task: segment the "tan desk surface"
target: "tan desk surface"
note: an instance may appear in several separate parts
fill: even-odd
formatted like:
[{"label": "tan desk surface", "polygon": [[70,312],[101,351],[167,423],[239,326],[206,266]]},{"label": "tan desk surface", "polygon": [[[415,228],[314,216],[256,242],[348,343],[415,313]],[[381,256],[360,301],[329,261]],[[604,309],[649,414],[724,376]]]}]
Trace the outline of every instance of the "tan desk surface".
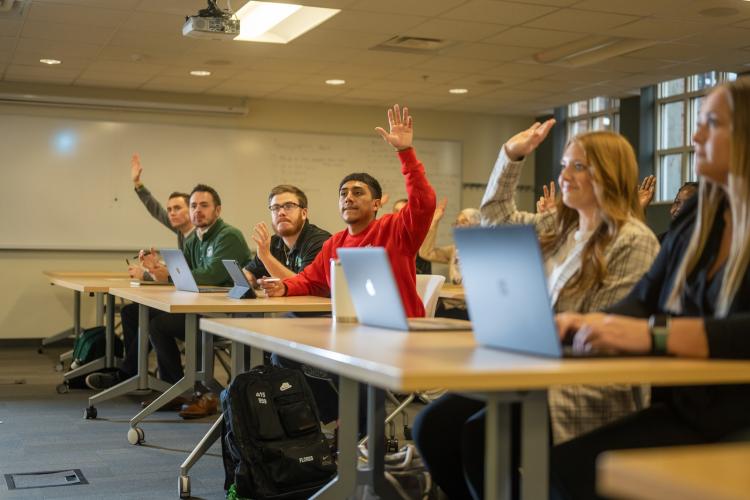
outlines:
[{"label": "tan desk surface", "polygon": [[330,298],[303,296],[270,298],[260,297],[256,299],[232,299],[226,296],[226,292],[218,293],[198,293],[178,291],[172,286],[139,286],[141,287],[111,288],[110,294],[169,313],[222,313],[245,312],[271,313],[276,312],[329,312],[331,309]]},{"label": "tan desk surface", "polygon": [[448,284],[444,284],[440,291],[439,297],[443,298],[454,299],[465,299],[465,294],[464,289],[462,285]]},{"label": "tan desk surface", "polygon": [[223,319],[201,319],[201,329],[331,371],[362,382],[367,382],[382,388],[408,392],[435,387],[464,391],[486,391],[543,389],[553,385],[570,384],[632,384],[679,385],[720,383],[750,383],[750,361],[713,361],[663,358],[554,359],[516,354],[499,350],[477,347],[470,332],[403,332],[343,323],[336,325],[328,318],[227,318]]},{"label": "tan desk surface", "polygon": [[59,286],[76,291],[87,293],[92,292],[106,293],[111,288],[128,286],[131,280],[127,273],[119,272],[59,272],[43,271],[43,274],[48,277],[51,284]]},{"label": "tan desk surface", "polygon": [[599,492],[619,498],[648,499],[713,500],[750,499],[750,475],[747,471],[750,460],[750,443],[692,446],[606,452],[599,458],[597,479]]}]

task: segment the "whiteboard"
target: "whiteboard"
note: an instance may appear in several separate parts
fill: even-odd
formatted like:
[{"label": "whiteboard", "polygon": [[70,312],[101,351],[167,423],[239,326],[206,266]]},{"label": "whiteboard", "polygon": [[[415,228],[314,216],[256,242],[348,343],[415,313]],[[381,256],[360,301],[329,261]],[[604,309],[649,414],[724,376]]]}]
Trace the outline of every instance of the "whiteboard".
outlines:
[{"label": "whiteboard", "polygon": [[[120,250],[175,246],[177,238],[149,215],[134,192],[130,176],[130,156],[138,151],[144,170],[142,181],[164,205],[171,191],[190,191],[196,183],[212,185],[222,197],[222,219],[244,232],[252,248],[252,228],[258,221],[270,222],[267,197],[271,187],[285,182],[300,187],[309,198],[309,219],[332,234],[346,228],[339,215],[337,190],[341,178],[352,172],[367,172],[378,179],[393,201],[406,195],[398,157],[379,136],[352,136],[177,125],[88,120],[2,114],[0,118],[0,146],[3,158],[3,181],[0,185],[3,213],[0,224],[0,248]],[[448,214],[457,214],[461,199],[461,144],[451,141],[415,140],[415,148],[439,197],[449,197]],[[439,240],[450,240],[450,225],[443,223]]]}]

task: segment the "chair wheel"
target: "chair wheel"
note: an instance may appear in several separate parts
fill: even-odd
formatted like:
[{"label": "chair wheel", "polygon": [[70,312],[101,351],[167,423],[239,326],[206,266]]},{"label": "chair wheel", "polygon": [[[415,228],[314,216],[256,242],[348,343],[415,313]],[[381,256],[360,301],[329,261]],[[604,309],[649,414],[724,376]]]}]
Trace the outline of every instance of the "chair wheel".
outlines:
[{"label": "chair wheel", "polygon": [[96,408],[92,406],[90,406],[84,409],[84,419],[88,420],[91,419],[96,419],[98,413]]},{"label": "chair wheel", "polygon": [[43,354],[44,351],[42,346],[41,346],[37,349],[37,353],[39,354]]},{"label": "chair wheel", "polygon": [[132,445],[138,445],[142,444],[145,440],[145,433],[141,428],[135,427],[128,430],[127,436],[128,442]]},{"label": "chair wheel", "polygon": [[191,498],[190,484],[190,480],[189,476],[180,476],[178,479],[178,490],[180,498]]},{"label": "chair wheel", "polygon": [[56,390],[58,394],[65,394],[70,392],[70,389],[68,383],[61,383],[56,386]]},{"label": "chair wheel", "polygon": [[56,364],[54,368],[56,372],[60,372],[64,371],[64,366],[62,362],[60,362]]}]

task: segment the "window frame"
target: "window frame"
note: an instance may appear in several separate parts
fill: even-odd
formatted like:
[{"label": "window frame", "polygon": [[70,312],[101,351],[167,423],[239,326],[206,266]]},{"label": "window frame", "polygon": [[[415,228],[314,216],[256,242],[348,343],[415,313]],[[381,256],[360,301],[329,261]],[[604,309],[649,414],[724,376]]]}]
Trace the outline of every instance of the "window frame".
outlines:
[{"label": "window frame", "polygon": [[[605,117],[609,118],[611,124],[610,128],[595,130],[607,130],[619,132],[620,124],[620,102],[619,98],[606,96],[596,96],[591,98],[585,99],[568,104],[566,108],[567,112],[567,123],[566,132],[568,141],[572,136],[572,131],[576,123],[586,121],[587,127],[587,132],[594,131],[593,124],[597,119]],[[587,112],[573,116],[571,108],[582,102],[587,102]],[[593,102],[597,99],[606,99],[606,104],[603,110],[596,111],[590,111],[593,106]]]}]

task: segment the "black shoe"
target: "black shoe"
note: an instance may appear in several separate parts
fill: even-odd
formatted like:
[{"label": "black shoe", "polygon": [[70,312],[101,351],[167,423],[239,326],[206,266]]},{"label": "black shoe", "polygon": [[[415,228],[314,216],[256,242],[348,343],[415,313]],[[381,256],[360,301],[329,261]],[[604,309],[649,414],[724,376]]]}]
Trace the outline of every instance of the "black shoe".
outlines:
[{"label": "black shoe", "polygon": [[103,390],[115,386],[123,380],[119,371],[112,372],[97,372],[89,374],[85,379],[86,386],[94,390]]}]

